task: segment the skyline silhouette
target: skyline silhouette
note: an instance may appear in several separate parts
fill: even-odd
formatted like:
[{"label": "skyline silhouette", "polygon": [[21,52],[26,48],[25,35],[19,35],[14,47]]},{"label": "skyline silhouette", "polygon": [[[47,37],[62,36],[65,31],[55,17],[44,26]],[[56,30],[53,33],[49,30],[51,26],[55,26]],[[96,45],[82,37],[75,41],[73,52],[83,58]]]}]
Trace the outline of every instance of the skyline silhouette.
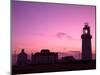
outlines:
[{"label": "skyline silhouette", "polygon": [[[83,61],[87,61],[96,60],[96,58],[93,59],[92,50],[91,46],[91,42],[92,36],[90,32],[91,30],[89,25],[88,27],[88,23],[85,23],[85,26],[83,28],[83,32],[81,36],[82,42],[82,53],[77,52],[79,53],[76,55],[81,58],[79,59],[75,59],[74,55],[67,55],[63,57],[60,58],[62,59],[59,59],[58,52],[50,52],[50,50],[48,49],[41,49],[41,51],[40,52],[32,53],[31,52],[31,57],[30,61],[28,58],[28,54],[24,52],[26,51],[23,49],[22,49],[20,53],[15,56],[17,56],[16,61],[17,63],[14,65],[20,64],[18,65],[22,65],[25,64],[23,65],[30,64],[47,64],[60,62],[67,61],[65,62],[72,61],[70,62],[78,60]],[[75,53],[76,52],[78,51],[71,51]]]},{"label": "skyline silhouette", "polygon": [[[83,54],[78,51],[70,51],[68,52],[58,52],[58,59],[60,59],[67,56],[72,56],[77,60],[81,60],[82,59],[81,55]],[[15,65],[16,65],[17,61],[17,55],[19,54],[13,54],[12,57],[12,64]],[[96,58],[96,54],[93,54],[92,52],[92,59],[95,60]],[[32,52],[31,54],[27,54],[28,60],[31,60],[31,56]],[[38,53],[36,52],[32,54]],[[21,50],[20,51],[21,53]],[[26,50],[25,51],[26,53]]]}]

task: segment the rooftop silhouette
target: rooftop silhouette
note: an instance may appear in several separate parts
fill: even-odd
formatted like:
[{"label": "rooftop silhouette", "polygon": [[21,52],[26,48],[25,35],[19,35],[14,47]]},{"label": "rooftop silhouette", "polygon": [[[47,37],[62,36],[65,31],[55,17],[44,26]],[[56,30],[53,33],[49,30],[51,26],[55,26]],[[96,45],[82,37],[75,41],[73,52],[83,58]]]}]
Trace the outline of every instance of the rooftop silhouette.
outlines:
[{"label": "rooftop silhouette", "polygon": [[58,61],[58,53],[52,52],[51,53],[49,49],[42,49],[41,52],[36,53],[33,55],[32,53],[32,64],[43,64],[56,63],[54,62]]},{"label": "rooftop silhouette", "polygon": [[20,54],[17,55],[17,64],[20,65],[26,65],[28,60],[27,55],[28,54],[26,54],[24,49],[22,49]]}]

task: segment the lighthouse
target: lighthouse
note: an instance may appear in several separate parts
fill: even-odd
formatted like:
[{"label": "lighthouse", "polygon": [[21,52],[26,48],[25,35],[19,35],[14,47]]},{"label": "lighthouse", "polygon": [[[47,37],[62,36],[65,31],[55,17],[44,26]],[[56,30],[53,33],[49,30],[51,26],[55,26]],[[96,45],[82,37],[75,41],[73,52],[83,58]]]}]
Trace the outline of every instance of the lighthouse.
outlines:
[{"label": "lighthouse", "polygon": [[82,60],[92,60],[92,55],[91,42],[92,37],[90,33],[90,26],[89,28],[88,23],[85,23],[85,26],[83,28],[83,32],[81,36],[82,42]]}]

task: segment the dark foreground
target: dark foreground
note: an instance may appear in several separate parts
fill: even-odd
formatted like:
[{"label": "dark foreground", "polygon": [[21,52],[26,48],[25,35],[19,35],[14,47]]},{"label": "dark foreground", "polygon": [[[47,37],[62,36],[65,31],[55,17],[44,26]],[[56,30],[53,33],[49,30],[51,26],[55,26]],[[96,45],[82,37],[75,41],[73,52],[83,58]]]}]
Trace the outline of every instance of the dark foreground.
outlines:
[{"label": "dark foreground", "polygon": [[90,61],[81,61],[67,62],[59,63],[51,64],[47,64],[33,65],[20,66],[16,65],[18,66],[12,66],[12,74],[20,74],[33,73],[37,73],[50,72],[64,71],[70,71],[79,70],[83,70],[96,69],[96,61],[94,60]]}]

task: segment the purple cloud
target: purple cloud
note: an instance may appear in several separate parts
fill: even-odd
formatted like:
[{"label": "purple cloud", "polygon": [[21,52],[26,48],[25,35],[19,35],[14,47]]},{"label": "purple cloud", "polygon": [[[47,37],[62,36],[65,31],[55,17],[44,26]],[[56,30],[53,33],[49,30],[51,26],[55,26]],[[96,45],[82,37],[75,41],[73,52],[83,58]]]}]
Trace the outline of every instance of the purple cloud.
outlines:
[{"label": "purple cloud", "polygon": [[65,37],[69,39],[72,39],[72,37],[66,33],[62,32],[59,32],[55,35],[60,39],[61,39]]}]

